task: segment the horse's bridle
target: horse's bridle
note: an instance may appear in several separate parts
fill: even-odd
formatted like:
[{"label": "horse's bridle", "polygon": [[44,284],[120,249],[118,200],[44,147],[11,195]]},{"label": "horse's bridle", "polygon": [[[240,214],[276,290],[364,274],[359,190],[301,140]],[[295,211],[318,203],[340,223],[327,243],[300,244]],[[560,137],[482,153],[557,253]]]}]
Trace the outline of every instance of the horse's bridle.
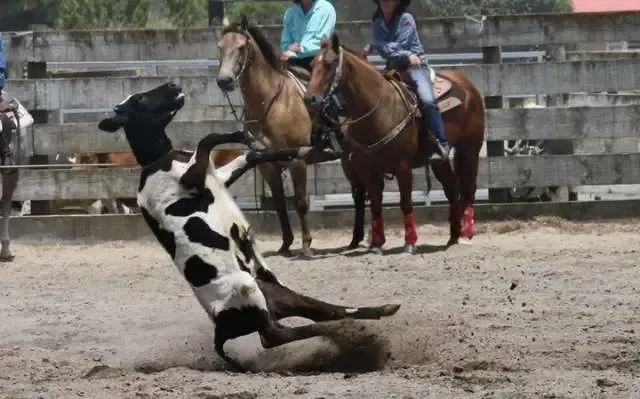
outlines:
[{"label": "horse's bridle", "polygon": [[[343,75],[344,49],[340,45],[338,52],[338,63],[333,67],[332,74],[333,78],[327,90],[324,91],[321,101],[323,113],[326,108],[329,104],[330,100],[333,95],[339,94],[338,89],[342,81]],[[350,125],[358,122],[370,116],[379,107],[381,99],[379,95],[375,105],[368,111],[366,113],[355,119],[349,120],[339,125]],[[330,119],[326,112],[323,116]]]},{"label": "horse's bridle", "polygon": [[[242,113],[239,117],[227,91],[223,91],[233,116],[238,122],[242,122],[246,125],[250,123],[255,123],[260,124],[265,121],[273,105],[282,92],[284,85],[284,77],[279,83],[276,93],[268,103],[262,118],[258,120],[244,120],[247,107],[243,107]],[[253,39],[249,32],[245,30],[241,32],[235,32],[243,35],[247,39],[247,43],[244,46],[244,55],[242,64],[239,71],[233,78],[237,86],[241,87],[242,83],[240,80],[244,72],[248,67],[253,59],[255,50],[253,49],[252,44]],[[259,141],[253,133],[248,129],[244,131],[251,143]]]},{"label": "horse's bridle", "polygon": [[[405,128],[414,116],[417,109],[417,103],[413,107],[407,104],[409,111],[403,120],[397,125],[386,135],[376,142],[368,145],[362,144],[349,135],[349,138],[355,146],[367,152],[372,152],[394,140]],[[338,62],[332,72],[333,78],[329,87],[325,92],[321,100],[323,113],[329,103],[331,96],[337,93],[337,89],[341,82],[343,77],[343,69],[344,49],[339,45],[338,56]],[[345,124],[350,125],[359,122],[372,115],[380,105],[382,96],[378,95],[376,104],[371,109],[361,116],[355,119],[346,121]],[[381,90],[383,89],[384,83],[381,83]]]}]

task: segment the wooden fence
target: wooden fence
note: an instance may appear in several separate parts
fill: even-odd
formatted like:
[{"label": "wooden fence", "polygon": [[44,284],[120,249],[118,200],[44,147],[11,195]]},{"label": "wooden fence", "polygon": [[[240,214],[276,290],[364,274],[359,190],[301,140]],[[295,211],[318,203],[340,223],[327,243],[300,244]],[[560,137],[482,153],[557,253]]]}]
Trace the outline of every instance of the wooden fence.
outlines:
[{"label": "wooden fence", "polygon": [[[632,56],[570,53],[551,62],[500,62],[501,47],[542,45],[554,50],[586,42],[640,40],[640,12],[615,12],[611,13],[525,15],[488,17],[481,26],[465,18],[418,19],[422,39],[431,50],[480,49],[484,55],[484,64],[461,64],[446,67],[466,73],[486,97],[488,157],[481,159],[478,188],[494,190],[518,187],[640,184],[640,155],[637,145],[622,153],[593,153],[506,157],[501,150],[504,140],[564,140],[577,144],[594,140],[607,141],[640,137],[640,106],[635,101],[628,105],[566,107],[562,104],[545,108],[503,108],[502,96],[565,95],[569,93],[596,93],[640,90],[640,57]],[[187,104],[179,117],[168,128],[176,147],[193,148],[198,139],[207,133],[228,131],[240,126],[228,113],[227,101],[215,83],[215,68],[170,70],[166,76],[46,78],[46,62],[79,62],[216,59],[220,29],[161,30],[39,31],[4,36],[10,67],[6,89],[37,116],[28,149],[33,155],[49,157],[83,151],[93,152],[128,151],[123,133],[105,134],[98,132],[97,121],[77,123],[47,123],[61,109],[109,109],[132,92],[148,89],[170,79],[182,85],[187,96]],[[22,170],[16,200],[91,199],[109,197],[135,197],[138,168],[115,167],[84,170],[57,168]],[[338,162],[308,167],[310,195],[347,194],[349,187]],[[360,48],[369,36],[369,21],[338,23],[337,32],[347,46]],[[269,192],[258,175],[249,173],[230,190],[237,198],[248,200]],[[264,26],[263,30],[274,44],[278,42],[281,26]],[[415,171],[414,190],[425,190],[424,171]],[[233,93],[230,100],[236,105],[242,104],[239,93]],[[389,182],[386,192],[398,191],[395,182]],[[21,79],[21,66],[29,70],[28,79]]]}]

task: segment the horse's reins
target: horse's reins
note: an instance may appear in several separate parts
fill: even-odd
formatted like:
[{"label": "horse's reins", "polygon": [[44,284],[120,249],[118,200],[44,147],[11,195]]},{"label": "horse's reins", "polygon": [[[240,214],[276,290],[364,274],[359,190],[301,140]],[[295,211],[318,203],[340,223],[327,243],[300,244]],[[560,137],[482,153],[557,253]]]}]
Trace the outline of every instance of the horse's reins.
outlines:
[{"label": "horse's reins", "polygon": [[[235,107],[230,99],[229,92],[225,91],[224,92],[225,97],[230,107],[232,114],[237,122],[241,122],[246,126],[251,123],[259,124],[258,126],[264,124],[272,107],[282,92],[284,87],[285,78],[283,77],[279,82],[275,94],[268,103],[263,115],[262,118],[254,120],[246,121],[243,120],[247,109],[246,103],[243,108],[242,115],[238,117]],[[242,88],[242,75],[249,65],[253,58],[252,56],[254,49],[247,44],[245,51],[243,62],[239,71],[234,77],[234,83]],[[252,141],[260,141],[251,132],[248,128],[245,131],[245,135]],[[258,192],[256,173],[254,168],[254,197],[257,198],[257,190]],[[249,33],[245,31],[243,34],[251,43],[253,39]],[[257,202],[256,201],[255,206],[256,215],[260,215],[260,210]]]},{"label": "horse's reins", "polygon": [[[248,124],[252,123],[263,124],[268,116],[269,112],[277,99],[283,91],[284,83],[284,76],[279,82],[276,92],[267,105],[263,116],[259,119],[247,121],[243,121],[246,111],[246,104],[243,108],[242,115],[238,117],[235,106],[233,105],[228,92],[224,91],[225,97],[231,109],[231,112],[236,121]],[[249,65],[252,59],[253,50],[251,46],[247,46],[245,51],[244,60],[238,73],[233,77],[237,85],[242,86],[241,76]],[[253,40],[248,32],[243,32],[244,36],[249,40]],[[245,132],[252,138],[255,138],[249,131]]]},{"label": "horse's reins", "polygon": [[[354,144],[362,150],[368,152],[373,152],[378,148],[387,144],[395,139],[405,128],[414,116],[417,109],[417,105],[411,108],[403,120],[391,130],[391,132],[378,141],[368,145],[364,145],[356,140],[350,135],[348,137]],[[323,98],[323,103],[327,103],[329,98],[335,93],[342,80],[343,69],[344,49],[340,45],[338,55],[338,63],[335,68],[332,81]],[[337,121],[331,121],[337,123],[341,127],[351,125],[361,121],[371,116],[377,109],[381,102],[382,96],[379,94],[375,105],[368,111],[356,119],[350,119],[341,124]],[[380,90],[384,89],[384,77],[381,83]]]}]

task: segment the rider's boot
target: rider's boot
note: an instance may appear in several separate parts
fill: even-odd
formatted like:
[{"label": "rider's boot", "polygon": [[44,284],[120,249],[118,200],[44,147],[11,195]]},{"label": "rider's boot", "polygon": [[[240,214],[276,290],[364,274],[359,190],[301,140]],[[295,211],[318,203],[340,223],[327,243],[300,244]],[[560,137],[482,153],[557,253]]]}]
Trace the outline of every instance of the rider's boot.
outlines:
[{"label": "rider's boot", "polygon": [[440,113],[436,105],[427,103],[429,104],[423,104],[421,108],[423,115],[428,122],[431,130],[434,134],[439,151],[432,153],[429,158],[430,160],[443,161],[448,160],[449,156],[450,148],[444,129],[444,124]]}]

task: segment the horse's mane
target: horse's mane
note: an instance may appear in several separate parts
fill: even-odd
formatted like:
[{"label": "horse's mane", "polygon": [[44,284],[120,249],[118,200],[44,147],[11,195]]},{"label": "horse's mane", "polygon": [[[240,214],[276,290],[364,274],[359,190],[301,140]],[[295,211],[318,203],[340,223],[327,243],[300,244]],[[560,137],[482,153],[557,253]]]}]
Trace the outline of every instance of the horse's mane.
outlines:
[{"label": "horse's mane", "polygon": [[367,60],[363,60],[361,57],[360,53],[353,49],[341,44],[342,49],[348,53],[349,53],[355,56],[355,58],[363,64],[375,70],[376,72],[380,72],[376,67]]},{"label": "horse's mane", "polygon": [[[248,25],[246,30],[251,36],[255,42],[263,56],[271,67],[278,72],[283,73],[284,71],[283,67],[275,48],[271,44],[264,35],[256,26]],[[231,32],[244,34],[245,30],[240,23],[234,22],[223,29],[222,34],[225,34]]]}]

